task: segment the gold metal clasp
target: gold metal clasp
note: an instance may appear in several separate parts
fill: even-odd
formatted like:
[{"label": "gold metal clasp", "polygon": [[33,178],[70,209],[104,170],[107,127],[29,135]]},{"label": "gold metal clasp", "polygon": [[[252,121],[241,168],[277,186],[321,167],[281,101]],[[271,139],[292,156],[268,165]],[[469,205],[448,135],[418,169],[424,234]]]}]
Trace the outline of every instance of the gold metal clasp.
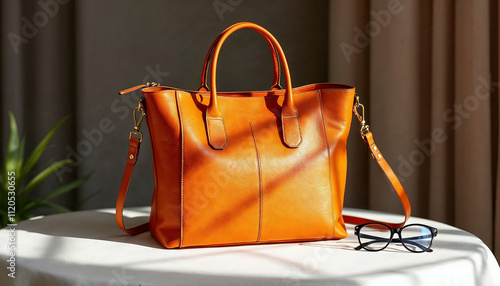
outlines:
[{"label": "gold metal clasp", "polygon": [[[359,121],[361,125],[361,129],[360,130],[361,136],[363,136],[367,133],[369,132],[369,126],[370,125],[366,124],[365,117],[365,109],[363,104],[361,104],[359,95],[355,94],[355,102],[353,108],[353,113],[355,114]],[[357,111],[360,109],[361,113]]]},{"label": "gold metal clasp", "polygon": [[[140,130],[140,126],[146,114],[141,104],[141,100],[139,100],[138,105],[133,111],[133,115],[134,125],[133,130],[129,135],[129,139],[133,137],[133,135],[138,136],[139,140],[139,142],[142,142],[143,138],[143,134],[138,130]],[[137,116],[137,112],[140,112],[139,119]]]},{"label": "gold metal clasp", "polygon": [[[138,138],[139,138],[139,142],[142,142],[143,138],[143,136],[142,132],[138,132],[132,131],[131,133],[130,131],[129,138],[129,139],[133,137]],[[133,136],[134,135],[136,136]],[[136,137],[137,136],[139,137]]]}]

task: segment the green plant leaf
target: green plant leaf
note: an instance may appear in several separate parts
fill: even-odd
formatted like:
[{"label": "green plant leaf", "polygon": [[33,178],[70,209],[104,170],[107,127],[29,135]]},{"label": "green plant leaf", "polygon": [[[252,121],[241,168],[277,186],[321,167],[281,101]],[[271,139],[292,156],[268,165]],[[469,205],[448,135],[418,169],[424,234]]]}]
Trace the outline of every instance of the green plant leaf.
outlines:
[{"label": "green plant leaf", "polygon": [[18,152],[18,156],[17,165],[15,169],[16,173],[15,175],[16,179],[15,183],[16,187],[16,191],[19,190],[23,182],[23,173],[22,175],[23,161],[25,148],[26,138],[27,137],[23,136],[19,145]]},{"label": "green plant leaf", "polygon": [[[6,176],[8,172],[14,171],[18,172],[17,168],[19,165],[19,160],[22,161],[22,157],[19,157],[19,153],[20,142],[18,130],[17,123],[14,116],[12,112],[9,112],[9,121],[10,129],[9,136],[7,144],[7,149],[5,157],[5,168],[2,176],[5,176]],[[3,180],[6,181],[6,178],[4,177]]]},{"label": "green plant leaf", "polygon": [[28,213],[32,210],[37,208],[41,206],[37,206],[39,199],[34,197],[27,197],[22,204],[18,205],[17,207],[16,214],[19,214],[20,216],[24,215]]},{"label": "green plant leaf", "polygon": [[67,159],[63,160],[61,160],[54,163],[45,169],[32,179],[25,187],[22,191],[21,193],[21,197],[24,198],[30,194],[33,190],[36,187],[49,176],[57,170],[63,166],[71,162],[71,160]]},{"label": "green plant leaf", "polygon": [[65,185],[60,187],[46,195],[41,200],[45,202],[46,201],[57,197],[67,192],[79,187],[87,182],[90,177],[93,174],[90,174],[84,177],[73,181]]},{"label": "green plant leaf", "polygon": [[69,117],[70,116],[66,116],[58,122],[40,142],[34,149],[26,161],[23,168],[22,169],[21,175],[22,175],[21,179],[29,174],[33,168],[39,160],[43,153],[47,148],[47,146],[50,141],[57,131],[62,125]]},{"label": "green plant leaf", "polygon": [[[20,137],[17,122],[12,112],[9,112],[9,139],[8,137],[5,153],[4,162],[0,163],[0,205],[7,205],[8,185],[8,173],[14,171],[16,182],[16,220],[21,221],[33,217],[32,212],[37,209],[42,208],[48,208],[58,212],[67,212],[71,210],[61,205],[48,201],[76,189],[87,182],[91,175],[70,182],[62,187],[59,178],[57,178],[58,186],[53,190],[42,198],[31,195],[36,188],[45,180],[55,172],[72,161],[68,159],[55,162],[49,160],[47,164],[40,164],[40,159],[46,150],[50,148],[49,144],[56,133],[69,116],[62,119],[50,130],[25,159],[26,136]],[[4,226],[8,221],[7,211],[0,208],[0,223]],[[43,170],[37,174],[32,174],[36,165]]]},{"label": "green plant leaf", "polygon": [[41,204],[44,208],[45,207],[52,209],[57,212],[60,213],[70,212],[71,210],[65,207],[54,203],[46,202],[41,202]]},{"label": "green plant leaf", "polygon": [[55,210],[55,211],[60,213],[64,212],[68,212],[71,211],[67,208],[63,206],[54,203],[43,201],[39,199],[35,199],[25,206],[25,208],[20,212],[23,214],[28,216],[26,217],[31,217],[30,213],[37,209],[45,207]]}]

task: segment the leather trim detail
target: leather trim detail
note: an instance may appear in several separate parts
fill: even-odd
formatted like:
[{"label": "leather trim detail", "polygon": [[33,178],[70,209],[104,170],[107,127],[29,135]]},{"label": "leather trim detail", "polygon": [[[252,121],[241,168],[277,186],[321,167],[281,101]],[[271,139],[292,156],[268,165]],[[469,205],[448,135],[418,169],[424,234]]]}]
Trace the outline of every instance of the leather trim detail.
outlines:
[{"label": "leather trim detail", "polygon": [[206,113],[205,117],[206,119],[206,125],[208,141],[210,145],[213,149],[221,150],[225,148],[228,142],[226,130],[224,120],[222,117],[211,117]]},{"label": "leather trim detail", "polygon": [[297,148],[301,144],[302,140],[301,130],[298,115],[296,112],[294,116],[284,116],[282,112],[281,114],[282,132],[283,136],[283,140],[286,145],[290,148]]},{"label": "leather trim detail", "polygon": [[144,84],[140,84],[142,85],[138,85],[124,90],[118,92],[119,95],[123,95],[136,90],[140,88],[146,87],[146,85]]},{"label": "leather trim detail", "polygon": [[[155,184],[154,184],[156,189],[154,191],[154,198],[158,203],[158,191],[159,187],[158,180],[157,166],[156,164],[157,162],[155,154],[155,149],[154,140],[152,140],[153,135],[151,134],[153,133],[150,127],[150,123],[148,118],[147,115],[145,119],[148,128],[151,142],[152,160],[152,161],[154,168],[153,168]],[[158,220],[158,212],[157,205],[158,205],[156,202],[155,206],[155,210],[154,211],[155,215],[153,216],[150,215],[150,224],[149,228],[152,235],[155,236],[156,234],[156,224]]]},{"label": "leather trim detail", "polygon": [[180,92],[176,91],[176,95],[177,107],[179,116],[181,147],[181,175],[180,173],[181,179],[181,187],[180,191],[181,195],[180,220],[180,238],[179,247],[183,247],[183,241],[184,235],[183,237],[184,217],[184,182],[184,126],[181,108],[180,107],[179,93]]},{"label": "leather trim detail", "polygon": [[328,143],[328,136],[324,119],[323,106],[321,91],[318,91],[318,97],[320,108],[321,119],[323,127],[323,133],[324,131],[326,150],[327,148],[328,159],[329,179],[331,203],[332,221],[332,237],[336,236],[335,235],[335,220],[336,222],[334,209],[333,192],[332,184],[331,171],[331,164],[330,147]]},{"label": "leather trim detail", "polygon": [[262,168],[261,164],[260,155],[256,139],[252,124],[250,121],[249,123],[255,147],[257,163],[259,184],[259,228],[257,237],[256,241],[259,242],[260,240],[262,228],[262,224],[263,204],[263,199],[262,178]]}]

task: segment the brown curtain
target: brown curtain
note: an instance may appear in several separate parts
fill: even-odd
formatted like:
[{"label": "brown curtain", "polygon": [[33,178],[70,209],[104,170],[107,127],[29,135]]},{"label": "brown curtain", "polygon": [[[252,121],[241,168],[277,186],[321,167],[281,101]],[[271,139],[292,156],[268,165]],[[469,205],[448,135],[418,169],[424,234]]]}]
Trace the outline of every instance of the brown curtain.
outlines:
[{"label": "brown curtain", "polygon": [[[332,1],[330,7],[329,80],[353,84],[366,106],[370,125],[378,144],[409,194],[414,215],[448,223],[478,235],[500,258],[500,212],[498,124],[499,12],[498,1],[477,0],[469,1],[383,1]],[[390,187],[369,157],[360,142],[356,122],[349,144],[350,163],[346,204],[385,211],[400,211],[399,203],[390,192]]]}]

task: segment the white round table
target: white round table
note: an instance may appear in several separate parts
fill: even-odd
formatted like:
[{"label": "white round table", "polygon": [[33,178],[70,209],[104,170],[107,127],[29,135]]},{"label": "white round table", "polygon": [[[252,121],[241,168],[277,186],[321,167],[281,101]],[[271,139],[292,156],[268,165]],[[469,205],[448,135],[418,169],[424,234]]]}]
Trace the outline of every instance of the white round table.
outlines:
[{"label": "white round table", "polygon": [[[344,240],[312,242],[186,249],[165,249],[148,233],[132,236],[125,235],[116,225],[113,208],[46,216],[19,223],[15,231],[15,278],[9,277],[9,261],[11,257],[7,246],[9,242],[9,228],[0,229],[0,285],[143,285],[362,285],[500,285],[500,268],[491,251],[474,235],[445,224],[418,218],[411,218],[409,223],[424,223],[438,228],[438,234],[433,243],[433,252],[411,253],[401,245],[391,244],[385,251],[371,252],[353,249],[358,245],[352,225],[348,225],[349,237]],[[366,216],[370,218],[399,221],[400,216],[355,209],[345,209],[344,214]],[[150,208],[136,208],[125,211],[128,225],[146,221]]]}]

